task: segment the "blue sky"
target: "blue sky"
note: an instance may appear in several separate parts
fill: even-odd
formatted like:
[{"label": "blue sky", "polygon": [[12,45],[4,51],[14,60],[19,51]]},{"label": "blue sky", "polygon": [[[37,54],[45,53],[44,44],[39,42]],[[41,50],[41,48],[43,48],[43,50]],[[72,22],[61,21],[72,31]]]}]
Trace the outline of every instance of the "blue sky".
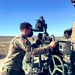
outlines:
[{"label": "blue sky", "polygon": [[[0,36],[15,36],[19,34],[20,32],[19,27],[20,23],[24,22],[28,22],[32,24],[34,29],[37,18],[38,20],[40,16],[44,16],[45,22],[47,23],[48,27],[47,32],[48,30],[49,35],[53,35],[52,34],[56,36],[63,36],[63,33],[66,28],[68,28],[72,27],[75,20],[75,9],[72,3],[71,4],[71,0],[0,0]],[[34,35],[37,35],[38,33],[39,32],[34,32]]]}]

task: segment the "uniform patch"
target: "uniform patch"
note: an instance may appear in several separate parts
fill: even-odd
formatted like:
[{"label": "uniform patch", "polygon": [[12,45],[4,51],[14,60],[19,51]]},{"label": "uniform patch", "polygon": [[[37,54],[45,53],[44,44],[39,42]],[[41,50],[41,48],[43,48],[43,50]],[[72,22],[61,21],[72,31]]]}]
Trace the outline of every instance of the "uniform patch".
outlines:
[{"label": "uniform patch", "polygon": [[25,45],[27,42],[26,38],[23,42],[24,42]]}]

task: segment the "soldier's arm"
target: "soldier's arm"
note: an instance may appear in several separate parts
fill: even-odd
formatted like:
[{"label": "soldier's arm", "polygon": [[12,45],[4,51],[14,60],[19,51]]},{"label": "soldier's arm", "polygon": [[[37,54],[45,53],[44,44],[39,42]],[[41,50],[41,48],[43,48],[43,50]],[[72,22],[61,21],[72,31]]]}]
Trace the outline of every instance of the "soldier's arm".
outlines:
[{"label": "soldier's arm", "polygon": [[48,53],[50,49],[50,52],[53,52],[53,48],[56,46],[56,42],[54,41],[53,41],[48,45],[43,47],[37,48],[33,50],[33,55],[38,55]]},{"label": "soldier's arm", "polygon": [[49,52],[49,49],[52,53],[53,51],[53,49],[48,46],[43,46],[45,47],[35,48],[32,53],[33,55],[37,55],[44,54]]}]

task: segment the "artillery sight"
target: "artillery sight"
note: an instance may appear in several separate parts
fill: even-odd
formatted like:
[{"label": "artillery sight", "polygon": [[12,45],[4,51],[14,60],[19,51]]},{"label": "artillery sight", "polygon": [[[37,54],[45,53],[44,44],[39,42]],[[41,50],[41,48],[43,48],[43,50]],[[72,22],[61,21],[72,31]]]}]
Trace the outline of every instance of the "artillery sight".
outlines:
[{"label": "artillery sight", "polygon": [[36,20],[37,21],[35,25],[35,28],[31,30],[35,31],[33,32],[42,32],[44,33],[39,33],[38,35],[39,39],[40,37],[42,41],[42,44],[46,44],[44,45],[49,44],[52,40],[56,40],[55,39],[54,35],[50,35],[52,36],[50,37],[47,31],[47,24],[46,24],[43,16],[41,16],[40,19]]}]

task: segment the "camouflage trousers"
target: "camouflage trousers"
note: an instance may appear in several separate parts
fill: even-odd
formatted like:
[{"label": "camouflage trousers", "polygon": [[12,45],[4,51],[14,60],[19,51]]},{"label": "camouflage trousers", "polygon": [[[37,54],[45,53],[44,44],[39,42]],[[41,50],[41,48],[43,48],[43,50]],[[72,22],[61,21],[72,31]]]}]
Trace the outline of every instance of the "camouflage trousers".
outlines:
[{"label": "camouflage trousers", "polygon": [[72,51],[70,57],[71,63],[71,67],[72,75],[75,75],[75,51]]},{"label": "camouflage trousers", "polygon": [[7,67],[3,68],[2,69],[1,75],[25,75],[24,71],[23,70],[23,69],[19,71],[13,70],[9,68],[5,68]]}]

